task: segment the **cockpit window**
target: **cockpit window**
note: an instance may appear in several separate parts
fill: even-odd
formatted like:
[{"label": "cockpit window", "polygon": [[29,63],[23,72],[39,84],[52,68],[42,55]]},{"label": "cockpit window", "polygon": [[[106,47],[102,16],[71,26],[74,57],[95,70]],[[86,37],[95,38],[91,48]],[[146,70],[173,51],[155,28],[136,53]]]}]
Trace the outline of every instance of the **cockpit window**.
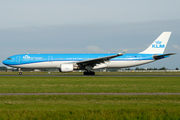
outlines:
[{"label": "cockpit window", "polygon": [[7,58],[7,60],[11,60],[11,58]]}]

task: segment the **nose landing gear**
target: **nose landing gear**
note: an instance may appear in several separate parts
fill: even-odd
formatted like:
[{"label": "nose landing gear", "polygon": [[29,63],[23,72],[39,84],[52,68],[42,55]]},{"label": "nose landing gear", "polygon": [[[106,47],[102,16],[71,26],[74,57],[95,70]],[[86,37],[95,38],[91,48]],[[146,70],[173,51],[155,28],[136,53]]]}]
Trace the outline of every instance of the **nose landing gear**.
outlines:
[{"label": "nose landing gear", "polygon": [[22,75],[22,72],[20,67],[19,70],[19,75]]},{"label": "nose landing gear", "polygon": [[19,75],[22,75],[22,72],[19,72]]}]

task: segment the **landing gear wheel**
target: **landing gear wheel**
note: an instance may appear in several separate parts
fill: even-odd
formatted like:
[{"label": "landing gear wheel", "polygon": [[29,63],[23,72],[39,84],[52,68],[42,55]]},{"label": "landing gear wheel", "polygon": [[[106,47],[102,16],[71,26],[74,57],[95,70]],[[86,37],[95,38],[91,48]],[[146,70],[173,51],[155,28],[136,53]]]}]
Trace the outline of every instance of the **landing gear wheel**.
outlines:
[{"label": "landing gear wheel", "polygon": [[91,75],[95,75],[95,72],[93,71],[92,70]]},{"label": "landing gear wheel", "polygon": [[86,75],[86,72],[83,72],[84,75]]},{"label": "landing gear wheel", "polygon": [[87,75],[88,75],[88,72],[85,72],[82,74]]},{"label": "landing gear wheel", "polygon": [[19,72],[19,75],[22,75],[22,72]]},{"label": "landing gear wheel", "polygon": [[93,71],[86,71],[82,74],[87,75],[95,75],[95,72]]}]

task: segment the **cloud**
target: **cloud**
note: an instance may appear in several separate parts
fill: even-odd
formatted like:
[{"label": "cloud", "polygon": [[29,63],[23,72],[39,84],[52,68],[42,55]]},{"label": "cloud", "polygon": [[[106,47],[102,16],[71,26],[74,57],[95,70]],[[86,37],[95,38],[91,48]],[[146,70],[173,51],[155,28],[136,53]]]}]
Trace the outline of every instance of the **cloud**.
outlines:
[{"label": "cloud", "polygon": [[[180,2],[179,0],[174,0],[173,2],[169,0],[164,1],[165,0],[160,0],[156,1],[156,5],[152,0],[147,1],[137,0],[131,1],[131,4],[129,4],[129,1],[115,0],[113,2],[109,0],[51,0],[53,1],[47,0],[37,0],[33,2],[29,0],[21,0],[13,1],[10,5],[8,0],[1,0],[0,9],[0,14],[2,19],[0,19],[1,24],[0,28],[11,28],[31,26],[57,25],[81,24],[94,24],[92,23],[101,24],[112,24],[116,23],[117,24],[127,22],[136,22],[156,20],[169,20],[169,18],[174,19],[180,19],[180,10],[179,6]],[[12,21],[13,18],[13,23]],[[163,5],[162,4],[163,1]]]},{"label": "cloud", "polygon": [[97,46],[90,45],[85,48],[90,52],[97,53],[107,52],[106,51],[102,49]]},{"label": "cloud", "polygon": [[177,45],[172,45],[173,47],[174,48],[178,50],[180,50],[180,47]]}]

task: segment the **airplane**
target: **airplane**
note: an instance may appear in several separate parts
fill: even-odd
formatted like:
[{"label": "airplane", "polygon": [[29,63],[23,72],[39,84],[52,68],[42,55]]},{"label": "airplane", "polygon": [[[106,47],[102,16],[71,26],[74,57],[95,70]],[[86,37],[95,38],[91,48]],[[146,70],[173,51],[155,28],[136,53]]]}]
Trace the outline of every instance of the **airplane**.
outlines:
[{"label": "airplane", "polygon": [[21,68],[31,68],[35,69],[44,68],[54,68],[59,69],[60,72],[72,72],[75,70],[84,70],[84,75],[95,75],[94,69],[109,68],[121,68],[132,67],[140,65],[145,64],[158,60],[169,57],[171,55],[173,55],[177,53],[172,53],[164,54],[164,51],[171,34],[171,32],[163,32],[147,49],[139,53],[127,53],[127,50],[124,50],[124,51],[120,53],[94,54],[20,54],[11,56],[2,62],[3,64],[11,67],[20,68],[19,75],[23,75],[22,74]]}]

